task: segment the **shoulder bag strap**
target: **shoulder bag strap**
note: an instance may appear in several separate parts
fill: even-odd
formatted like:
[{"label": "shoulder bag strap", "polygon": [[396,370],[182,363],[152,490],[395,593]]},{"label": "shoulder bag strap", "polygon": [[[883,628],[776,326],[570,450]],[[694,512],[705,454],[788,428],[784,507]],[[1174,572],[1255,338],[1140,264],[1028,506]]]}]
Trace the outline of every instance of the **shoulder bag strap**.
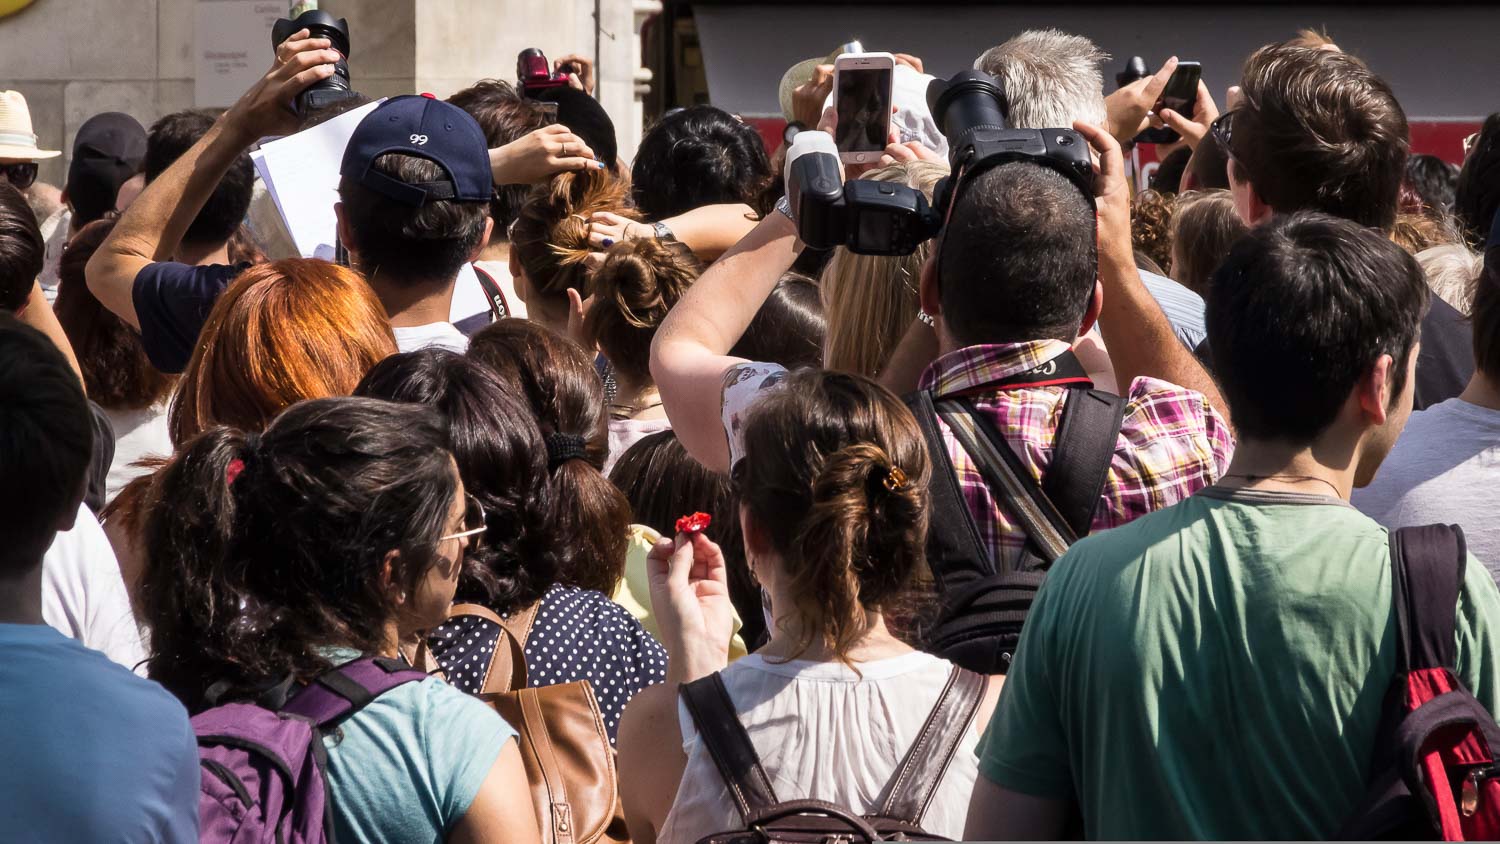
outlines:
[{"label": "shoulder bag strap", "polygon": [[1044,568],[1060,557],[1077,538],[1071,527],[1058,511],[1005,440],[967,399],[944,399],[935,404],[938,412],[980,471],[987,485],[1007,503],[1038,553]]},{"label": "shoulder bag strap", "polygon": [[[524,634],[518,639],[510,624],[514,624],[516,616],[508,623],[489,608],[475,603],[463,603],[450,608],[449,617],[474,616],[496,625],[499,633],[492,658],[481,685],[481,694],[497,694],[526,688],[527,674],[524,651]],[[537,604],[515,615],[529,614],[524,627],[529,630],[531,620],[535,615]]]},{"label": "shoulder bag strap", "polygon": [[779,803],[770,780],[734,708],[718,672],[706,677],[681,685],[679,692],[706,748],[718,769],[743,820],[748,824],[753,814]]},{"label": "shoulder bag strap", "polygon": [[877,814],[881,817],[919,825],[958,749],[971,728],[983,698],[987,680],[979,674],[954,666],[943,691],[914,742],[886,786],[886,798]]},{"label": "shoulder bag strap", "polygon": [[[943,436],[937,422],[937,416],[931,391],[921,390],[908,397],[907,402],[922,431],[934,470],[933,479],[929,486],[931,516],[928,539],[930,564],[940,592],[950,591],[967,583],[996,573],[996,568],[965,500]],[[965,561],[974,568],[968,572],[958,565],[943,565]]]},{"label": "shoulder bag strap", "polygon": [[497,321],[509,317],[509,308],[503,291],[497,281],[486,271],[476,264],[470,264],[489,302],[493,320]]},{"label": "shoulder bag strap", "polygon": [[325,672],[291,697],[280,710],[314,721],[321,727],[326,727],[355,713],[389,690],[406,683],[426,679],[426,675],[398,661],[375,657],[363,657]]},{"label": "shoulder bag strap", "polygon": [[1395,530],[1390,533],[1393,597],[1397,636],[1397,675],[1428,668],[1454,668],[1456,663],[1455,612],[1467,562],[1466,542],[1460,527],[1439,524]]},{"label": "shoulder bag strap", "polygon": [[1098,507],[1116,449],[1126,407],[1126,399],[1101,390],[1071,388],[1067,393],[1061,419],[1054,444],[1053,457],[1042,479],[1042,490],[1079,538],[1091,532],[1094,512]]}]

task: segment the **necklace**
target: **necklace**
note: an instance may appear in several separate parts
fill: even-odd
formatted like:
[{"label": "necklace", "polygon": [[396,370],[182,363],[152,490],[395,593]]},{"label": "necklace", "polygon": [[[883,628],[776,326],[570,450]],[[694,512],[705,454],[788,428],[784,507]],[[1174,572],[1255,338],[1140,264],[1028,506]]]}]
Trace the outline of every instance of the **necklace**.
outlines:
[{"label": "necklace", "polygon": [[1260,475],[1235,473],[1222,476],[1224,478],[1242,478],[1251,483],[1266,480],[1280,481],[1286,483],[1316,482],[1323,484],[1333,491],[1336,497],[1343,498],[1342,494],[1336,486],[1326,479],[1309,475],[1284,475],[1280,474]]}]

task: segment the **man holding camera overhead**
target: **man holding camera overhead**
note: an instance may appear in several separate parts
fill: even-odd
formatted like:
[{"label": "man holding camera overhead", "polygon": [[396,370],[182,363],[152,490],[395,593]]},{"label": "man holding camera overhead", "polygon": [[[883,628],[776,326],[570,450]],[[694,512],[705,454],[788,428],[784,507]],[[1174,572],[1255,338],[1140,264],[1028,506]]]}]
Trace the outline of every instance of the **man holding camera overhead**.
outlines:
[{"label": "man holding camera overhead", "polygon": [[[234,277],[234,267],[214,265],[144,272],[172,253],[188,227],[232,164],[262,137],[292,134],[302,125],[292,103],[309,88],[328,82],[343,65],[344,57],[331,40],[301,28],[277,46],[274,66],[214,123],[212,128],[158,177],[132,203],[87,267],[89,289],[107,309],[138,329],[158,368],[178,372],[186,365],[212,305]],[[514,184],[534,182],[561,170],[597,166],[586,144],[562,126],[547,126],[503,148],[488,150],[487,163],[479,161],[484,145],[477,126],[478,145],[460,168],[457,157],[441,163],[435,157],[388,156],[407,160],[381,162],[398,169],[392,179],[434,183],[408,187],[434,198],[443,191],[460,197],[452,203],[440,200],[417,212],[433,217],[435,239],[447,246],[460,239],[467,229],[437,205],[471,206],[484,212],[480,225],[487,226],[488,185],[479,199],[479,183]],[[396,278],[360,261],[359,243],[372,243],[380,234],[353,224],[340,224],[358,268],[366,272],[390,315],[404,350],[434,343],[458,346],[463,337],[446,322],[456,268],[450,273],[429,265],[416,277]],[[438,125],[474,121],[460,110],[425,98],[453,118]],[[356,187],[381,168],[361,166],[354,178]],[[404,114],[413,106],[399,98],[386,106]],[[404,124],[403,142],[423,133]],[[471,250],[476,256],[485,239],[480,236]]]}]

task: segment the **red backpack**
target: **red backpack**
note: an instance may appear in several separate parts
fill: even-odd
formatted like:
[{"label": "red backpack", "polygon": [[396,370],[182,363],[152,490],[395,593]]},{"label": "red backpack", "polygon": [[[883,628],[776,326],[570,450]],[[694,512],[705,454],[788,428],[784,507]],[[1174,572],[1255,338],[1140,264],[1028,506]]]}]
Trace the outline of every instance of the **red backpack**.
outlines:
[{"label": "red backpack", "polygon": [[1381,839],[1500,840],[1500,770],[1495,751],[1500,749],[1500,725],[1456,676],[1455,612],[1468,557],[1462,530],[1455,526],[1434,525],[1393,531],[1390,540],[1397,649],[1395,678],[1385,700],[1367,796],[1337,836],[1343,839]]}]

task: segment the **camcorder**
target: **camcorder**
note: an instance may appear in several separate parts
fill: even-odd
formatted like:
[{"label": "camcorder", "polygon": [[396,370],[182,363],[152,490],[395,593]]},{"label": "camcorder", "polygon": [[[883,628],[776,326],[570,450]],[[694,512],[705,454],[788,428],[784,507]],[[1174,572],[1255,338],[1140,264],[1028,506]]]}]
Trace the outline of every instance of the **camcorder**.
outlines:
[{"label": "camcorder", "polygon": [[540,48],[527,48],[518,53],[517,70],[518,87],[526,98],[535,98],[540,92],[550,89],[569,86],[571,75],[577,71],[571,64],[565,64],[554,73],[546,56]]},{"label": "camcorder", "polygon": [[314,9],[303,13],[293,20],[279,19],[273,24],[272,35],[273,50],[293,34],[304,28],[309,30],[311,38],[326,38],[340,55],[332,75],[313,84],[296,97],[293,108],[300,116],[329,104],[357,97],[351,86],[347,59],[350,54],[350,41],[347,21],[342,18],[336,19],[326,12]]},{"label": "camcorder", "polygon": [[872,255],[906,255],[940,232],[961,190],[978,175],[996,166],[1019,161],[1031,162],[1058,171],[1078,187],[1092,204],[1094,197],[1094,173],[1087,139],[1072,129],[1012,129],[1007,126],[1008,103],[999,80],[982,71],[968,70],[947,80],[935,79],[928,85],[927,100],[934,118],[948,140],[951,175],[939,181],[931,204],[920,191],[905,185],[859,179],[843,182],[838,153],[831,137],[825,132],[805,131],[795,134],[787,154],[787,197],[796,217],[799,238],[810,247],[824,250],[843,245],[853,253]]}]

